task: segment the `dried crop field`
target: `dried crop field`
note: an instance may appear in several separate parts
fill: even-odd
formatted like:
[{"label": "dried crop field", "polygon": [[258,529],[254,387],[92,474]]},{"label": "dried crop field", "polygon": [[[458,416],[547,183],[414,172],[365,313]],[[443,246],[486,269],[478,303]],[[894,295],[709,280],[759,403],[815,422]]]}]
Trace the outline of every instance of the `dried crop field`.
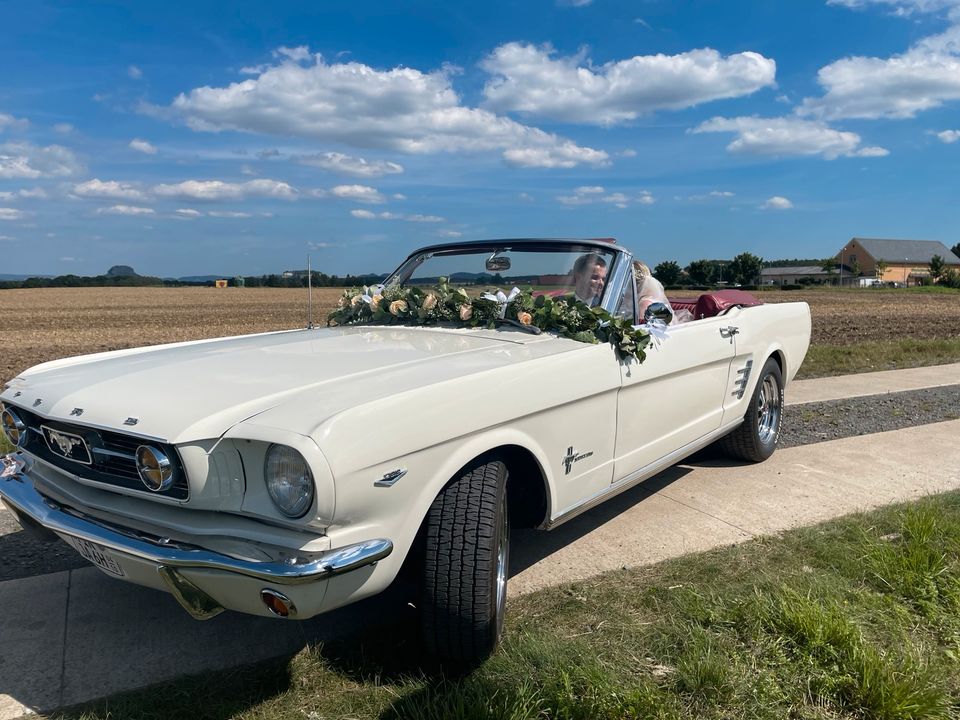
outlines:
[{"label": "dried crop field", "polygon": [[[261,288],[55,288],[0,291],[0,328],[7,349],[0,358],[0,382],[10,379],[20,371],[39,362],[72,355],[152,344],[302,327],[306,321],[307,291]],[[822,290],[761,293],[765,302],[808,301],[813,311],[813,343],[844,345],[899,338],[960,338],[960,294],[924,294],[866,289],[862,290]],[[314,320],[321,324],[343,290],[323,287],[314,291]]]}]

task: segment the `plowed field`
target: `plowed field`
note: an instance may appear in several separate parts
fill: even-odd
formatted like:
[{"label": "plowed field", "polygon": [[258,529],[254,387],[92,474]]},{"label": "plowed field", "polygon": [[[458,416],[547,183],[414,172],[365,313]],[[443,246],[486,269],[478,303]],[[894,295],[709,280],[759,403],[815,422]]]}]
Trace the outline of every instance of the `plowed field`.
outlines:
[{"label": "plowed field", "polygon": [[[4,350],[0,357],[0,381],[7,380],[33,364],[65,356],[167,342],[243,334],[305,326],[307,291],[282,289],[142,288],[60,288],[0,291],[0,329]],[[960,294],[924,294],[866,289],[861,291],[806,291],[761,293],[765,302],[806,301],[812,308],[814,344],[854,344],[869,340],[960,338]],[[314,319],[321,324],[342,291],[338,289],[314,290]]]}]

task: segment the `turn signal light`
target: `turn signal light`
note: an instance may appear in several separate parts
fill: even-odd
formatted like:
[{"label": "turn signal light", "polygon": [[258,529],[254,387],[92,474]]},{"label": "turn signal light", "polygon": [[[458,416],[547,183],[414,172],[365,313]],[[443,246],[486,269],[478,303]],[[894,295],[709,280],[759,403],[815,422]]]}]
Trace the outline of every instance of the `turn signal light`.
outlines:
[{"label": "turn signal light", "polygon": [[267,608],[273,614],[283,618],[291,618],[296,617],[296,608],[293,602],[283,594],[270,589],[265,589],[261,591],[261,599]]}]

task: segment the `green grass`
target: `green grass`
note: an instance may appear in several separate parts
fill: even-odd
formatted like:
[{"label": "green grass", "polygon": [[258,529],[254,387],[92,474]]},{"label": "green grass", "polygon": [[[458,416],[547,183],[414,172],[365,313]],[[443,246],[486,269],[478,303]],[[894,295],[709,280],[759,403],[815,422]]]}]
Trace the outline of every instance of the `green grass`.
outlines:
[{"label": "green grass", "polygon": [[373,620],[367,633],[333,645],[309,647],[288,659],[181,681],[64,712],[70,718],[410,718],[420,720],[506,718],[612,719],[617,718],[719,718],[792,719],[869,718],[884,720],[960,717],[960,493],[949,493],[905,506],[894,507],[647,567],[620,571],[511,600],[503,643],[493,657],[467,676],[448,676],[416,663],[409,621],[386,626]]},{"label": "green grass", "polygon": [[8,440],[4,434],[0,431],[0,455],[6,454],[13,451],[14,447]]},{"label": "green grass", "polygon": [[797,376],[798,379],[821,377],[854,373],[935,365],[960,362],[960,339],[903,339],[878,342],[865,342],[854,345],[811,345]]}]

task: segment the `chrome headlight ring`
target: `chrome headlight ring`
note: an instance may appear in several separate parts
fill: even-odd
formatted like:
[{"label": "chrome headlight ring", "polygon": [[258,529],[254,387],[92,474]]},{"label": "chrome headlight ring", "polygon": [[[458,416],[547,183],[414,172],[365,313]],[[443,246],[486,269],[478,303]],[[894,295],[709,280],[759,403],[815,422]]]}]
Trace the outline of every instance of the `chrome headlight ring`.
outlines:
[{"label": "chrome headlight ring", "polygon": [[160,450],[152,446],[142,445],[136,449],[136,465],[141,480],[147,489],[154,493],[166,491],[173,485],[174,477],[174,469],[168,457]]},{"label": "chrome headlight ring", "polygon": [[313,505],[315,490],[313,474],[306,460],[300,452],[289,446],[278,444],[271,444],[267,450],[264,462],[264,479],[269,496],[276,507],[285,516],[295,519],[303,517]]},{"label": "chrome headlight ring", "polygon": [[10,408],[3,406],[2,412],[0,412],[0,421],[4,434],[11,443],[19,448],[25,444],[29,429],[16,413]]}]

